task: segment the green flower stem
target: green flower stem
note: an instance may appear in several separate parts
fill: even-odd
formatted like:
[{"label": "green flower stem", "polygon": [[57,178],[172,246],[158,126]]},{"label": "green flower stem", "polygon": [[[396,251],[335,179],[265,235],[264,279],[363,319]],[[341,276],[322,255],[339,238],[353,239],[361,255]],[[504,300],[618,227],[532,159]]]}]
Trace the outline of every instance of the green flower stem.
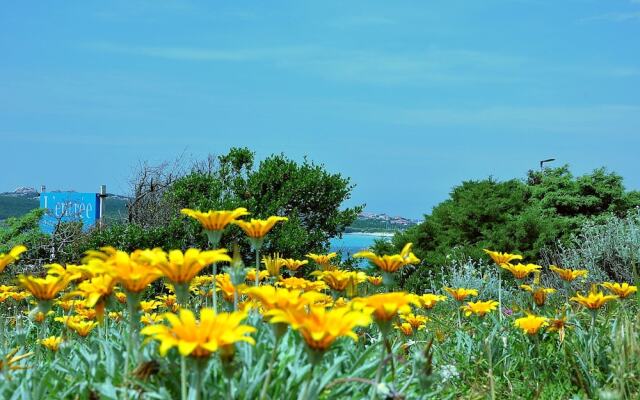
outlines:
[{"label": "green flower stem", "polygon": [[499,306],[498,304],[499,318],[500,322],[502,322],[503,317],[502,308],[502,302],[501,277],[500,271],[498,271],[498,284],[499,282],[498,291],[498,300]]},{"label": "green flower stem", "polygon": [[535,314],[536,310],[536,304],[535,299],[532,294],[532,310]]},{"label": "green flower stem", "polygon": [[206,230],[205,232],[207,235],[209,244],[211,249],[215,249],[218,248],[221,238],[222,234],[222,230]]},{"label": "green flower stem", "polygon": [[108,315],[103,315],[103,317],[102,324],[104,328],[103,331],[104,339],[106,340],[108,336],[109,320],[109,319]]},{"label": "green flower stem", "polygon": [[260,262],[260,247],[256,245],[255,250],[256,255],[255,276],[255,286],[257,287],[259,286],[259,282]]},{"label": "green flower stem", "polygon": [[125,365],[125,374],[129,374],[130,370],[130,359],[132,358],[135,365],[137,365],[139,354],[138,350],[139,334],[139,324],[140,320],[139,311],[140,293],[135,293],[127,292],[127,302],[129,322],[129,338],[128,349]]},{"label": "green flower stem", "polygon": [[233,295],[233,302],[234,312],[238,311],[238,294],[237,289],[234,284]]},{"label": "green flower stem", "polygon": [[533,378],[535,382],[538,382],[539,376],[539,370],[540,366],[538,364],[538,360],[540,357],[540,341],[537,333],[533,335],[528,335],[530,340],[530,352],[531,356],[530,358]]},{"label": "green flower stem", "polygon": [[47,319],[46,314],[45,312],[45,316],[41,324],[40,328],[38,332],[38,339],[36,345],[36,351],[37,357],[39,360],[42,355],[42,349],[41,340],[45,338],[46,337],[47,327]]},{"label": "green flower stem", "polygon": [[[222,235],[223,230],[206,230],[205,233],[207,234],[209,245],[211,249],[217,249],[219,245]],[[212,284],[212,292],[213,290],[212,298],[214,313],[218,314],[217,313],[217,301],[216,286],[216,282],[215,278],[217,274],[217,264],[213,262],[212,267],[212,275],[213,279]],[[205,299],[205,305],[207,300]]]},{"label": "green flower stem", "polygon": [[[65,323],[64,326],[64,331],[61,332],[61,335],[63,339],[66,339],[70,334],[70,329],[67,323]],[[75,307],[73,304],[66,313],[66,317],[68,318],[66,320],[67,322],[69,317],[70,319],[71,314],[75,308]]]},{"label": "green flower stem", "polygon": [[[0,318],[0,349],[4,350],[5,334],[5,318],[1,317]],[[2,304],[0,304],[0,315],[5,315],[5,310]]]},{"label": "green flower stem", "polygon": [[384,335],[384,344],[387,351],[387,353],[390,358],[391,367],[392,375],[392,380],[395,380],[395,362],[393,354],[391,342],[389,339],[388,335]]},{"label": "green flower stem", "polygon": [[41,312],[45,315],[49,312],[52,306],[52,300],[39,300],[38,302],[37,311]]},{"label": "green flower stem", "polygon": [[496,396],[495,395],[495,381],[493,367],[493,361],[491,343],[491,338],[487,338],[485,341],[485,348],[487,357],[488,367],[489,384],[490,392],[490,399],[495,400]]},{"label": "green flower stem", "polygon": [[47,323],[47,314],[51,307],[51,301],[38,301],[37,307],[32,311],[34,320],[37,316],[38,312],[42,312],[44,316],[43,320],[40,324],[38,331],[36,347],[36,358],[39,359],[41,358],[42,354],[40,341],[46,337]]},{"label": "green flower stem", "polygon": [[234,347],[228,349],[222,348],[219,353],[221,362],[222,372],[227,381],[227,399],[229,400],[233,399],[233,392],[232,388],[233,380],[235,369],[233,366],[233,360],[235,353]]},{"label": "green flower stem", "polygon": [[185,356],[181,356],[180,366],[181,372],[181,400],[187,400],[188,398],[187,386],[186,369],[186,358]]},{"label": "green flower stem", "polygon": [[[18,315],[17,308],[17,306],[13,308],[14,315],[13,313],[13,318],[15,321],[15,331],[18,332],[22,331],[22,322]],[[21,342],[23,342],[22,339]]]},{"label": "green flower stem", "polygon": [[257,287],[259,284],[260,259],[260,251],[263,244],[263,242],[264,238],[251,238],[250,236],[249,240],[253,249],[255,250],[256,259],[255,264],[255,286]]},{"label": "green flower stem", "polygon": [[590,366],[593,371],[595,363],[594,360],[594,346],[596,334],[595,332],[596,314],[596,310],[590,310],[591,318],[590,330],[589,335],[589,346],[590,362]]},{"label": "green flower stem", "polygon": [[381,339],[380,337],[381,347],[380,361],[376,373],[375,380],[375,384],[373,388],[374,391],[372,399],[376,400],[378,395],[378,387],[380,383],[382,376],[384,368],[384,362],[386,355],[387,350],[385,343],[384,333],[381,332]]},{"label": "green flower stem", "polygon": [[216,280],[217,272],[217,263],[213,263],[212,266],[212,299],[214,314],[218,314],[217,301]]},{"label": "green flower stem", "polygon": [[389,290],[390,291],[392,291],[395,284],[395,277],[393,273],[384,271],[381,273],[383,280],[383,286]]},{"label": "green flower stem", "polygon": [[277,354],[277,350],[279,346],[280,338],[276,335],[274,345],[270,359],[269,364],[267,375],[260,395],[260,400],[264,400],[266,397],[268,387],[270,383],[271,377]]},{"label": "green flower stem", "polygon": [[195,392],[195,398],[196,400],[200,400],[201,399],[202,387],[202,379],[204,374],[203,373],[206,366],[206,364],[202,364],[200,360],[195,360],[196,365],[195,382],[194,388]]},{"label": "green flower stem", "polygon": [[313,381],[314,371],[317,363],[316,362],[312,362],[311,366],[306,383],[305,389],[302,398],[304,400],[310,400],[309,394],[310,388],[311,385]]},{"label": "green flower stem", "polygon": [[568,304],[570,304],[570,295],[569,295],[571,288],[571,283],[566,281],[562,280],[564,288],[565,296],[565,302]]},{"label": "green flower stem", "polygon": [[227,376],[227,396],[227,400],[233,400],[233,393],[232,382],[232,378],[231,376]]},{"label": "green flower stem", "polygon": [[189,296],[189,283],[174,283],[172,282],[174,289],[177,301],[180,306],[184,308],[188,308]]},{"label": "green flower stem", "polygon": [[380,331],[380,342],[382,350],[380,358],[380,364],[377,371],[376,376],[375,383],[376,385],[374,389],[375,390],[373,398],[375,399],[377,396],[377,388],[380,382],[383,373],[385,368],[387,354],[390,358],[392,370],[392,379],[395,380],[395,364],[393,358],[392,349],[391,344],[389,340],[389,335],[392,331],[392,326],[391,321],[386,321],[376,320],[377,324]]}]

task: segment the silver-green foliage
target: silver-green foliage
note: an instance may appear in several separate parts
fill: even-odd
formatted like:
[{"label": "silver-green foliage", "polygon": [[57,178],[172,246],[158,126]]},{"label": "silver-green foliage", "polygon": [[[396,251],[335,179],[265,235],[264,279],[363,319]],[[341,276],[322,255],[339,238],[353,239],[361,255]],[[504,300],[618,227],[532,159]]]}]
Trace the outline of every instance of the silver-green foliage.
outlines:
[{"label": "silver-green foliage", "polygon": [[589,269],[589,281],[598,283],[603,281],[612,280],[620,282],[634,282],[640,265],[640,209],[636,209],[623,218],[612,215],[600,222],[587,221],[581,228],[578,234],[574,236],[569,245],[559,245],[556,249],[544,251],[545,257],[549,263],[556,264],[565,268],[584,269]]}]

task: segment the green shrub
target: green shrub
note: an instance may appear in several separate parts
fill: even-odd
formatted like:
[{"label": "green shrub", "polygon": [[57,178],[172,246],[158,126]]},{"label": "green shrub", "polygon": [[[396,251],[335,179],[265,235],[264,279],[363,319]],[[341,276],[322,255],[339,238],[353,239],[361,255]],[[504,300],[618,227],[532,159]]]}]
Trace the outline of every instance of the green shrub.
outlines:
[{"label": "green shrub", "polygon": [[555,246],[545,250],[542,255],[546,263],[560,265],[569,268],[590,270],[588,280],[595,283],[610,279],[620,282],[634,282],[638,275],[638,268],[640,264],[640,208],[632,211],[626,216],[621,218],[611,214],[598,222],[591,220],[584,223],[568,244]]},{"label": "green shrub", "polygon": [[[148,205],[148,214],[161,209],[161,215],[168,217],[145,216],[144,211],[136,213],[136,218],[128,223],[116,223],[102,230],[93,230],[79,245],[78,252],[107,245],[130,251],[136,248],[160,247],[166,249],[194,247],[205,248],[208,242],[198,223],[179,214],[182,207],[200,210],[246,208],[251,212],[250,218],[265,218],[272,215],[285,215],[290,219],[286,223],[278,224],[267,237],[263,249],[263,254],[277,251],[288,257],[302,257],[309,252],[319,252],[328,248],[330,238],[341,234],[356,218],[362,206],[341,209],[343,202],[350,197],[353,186],[347,178],[329,172],[322,166],[308,161],[296,162],[282,155],[273,155],[262,161],[254,169],[254,153],[245,148],[231,149],[228,154],[218,157],[216,167],[207,169],[197,168],[171,182],[161,196],[158,204]],[[225,230],[221,246],[231,248],[233,243],[240,243],[243,254],[252,254],[241,230],[234,225]]]},{"label": "green shrub", "polygon": [[413,242],[416,255],[424,261],[419,267],[405,271],[403,278],[407,285],[406,289],[411,290],[422,285],[425,279],[429,279],[426,269],[441,265],[448,265],[450,257],[480,259],[487,257],[481,250],[485,248],[522,254],[530,262],[535,262],[542,256],[544,249],[558,245],[565,246],[572,242],[574,236],[588,223],[596,227],[612,216],[622,217],[630,210],[640,206],[640,192],[626,192],[620,176],[600,168],[585,176],[574,177],[566,166],[559,168],[540,171],[530,171],[526,180],[497,181],[491,178],[478,181],[466,181],[454,188],[448,199],[433,208],[432,212],[418,225],[396,235],[392,241],[393,249],[384,248],[382,244],[376,244],[375,251],[398,252],[406,242]]}]

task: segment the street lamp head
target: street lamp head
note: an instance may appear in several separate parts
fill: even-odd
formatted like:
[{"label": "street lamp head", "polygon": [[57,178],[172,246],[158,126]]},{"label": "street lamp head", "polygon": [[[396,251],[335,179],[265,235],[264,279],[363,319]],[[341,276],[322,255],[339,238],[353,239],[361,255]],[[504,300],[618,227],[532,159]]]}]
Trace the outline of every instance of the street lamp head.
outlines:
[{"label": "street lamp head", "polygon": [[555,158],[548,158],[550,159],[541,160],[540,163],[540,168],[542,171],[544,163],[546,163],[550,162],[555,161]]}]

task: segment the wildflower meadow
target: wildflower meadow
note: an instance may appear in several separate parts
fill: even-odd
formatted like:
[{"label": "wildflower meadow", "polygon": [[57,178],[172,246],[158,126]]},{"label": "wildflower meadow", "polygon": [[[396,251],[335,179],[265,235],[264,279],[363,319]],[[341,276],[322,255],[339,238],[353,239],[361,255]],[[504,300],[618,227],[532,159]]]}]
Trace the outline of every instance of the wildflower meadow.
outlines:
[{"label": "wildflower meadow", "polygon": [[[288,258],[288,254],[261,254],[272,227],[288,223],[287,215],[252,220],[250,211],[240,208],[227,211],[183,209],[182,217],[198,221],[209,242],[208,249],[139,249],[128,253],[109,246],[85,252],[80,265],[50,264],[43,273],[9,275],[10,264],[19,264],[24,245],[0,256],[0,325],[0,398],[11,399],[455,399],[537,398],[542,399],[636,399],[640,397],[640,296],[637,291],[637,266],[629,265],[636,282],[586,281],[590,271],[559,265],[539,265],[540,261],[484,248],[488,268],[460,270],[456,279],[435,282],[422,292],[405,292],[398,281],[403,269],[420,263],[407,242],[398,254],[355,253],[349,259],[338,254],[307,254],[305,259]],[[232,224],[242,230],[251,246],[256,265],[247,265],[239,247],[219,248],[222,237]]]}]

